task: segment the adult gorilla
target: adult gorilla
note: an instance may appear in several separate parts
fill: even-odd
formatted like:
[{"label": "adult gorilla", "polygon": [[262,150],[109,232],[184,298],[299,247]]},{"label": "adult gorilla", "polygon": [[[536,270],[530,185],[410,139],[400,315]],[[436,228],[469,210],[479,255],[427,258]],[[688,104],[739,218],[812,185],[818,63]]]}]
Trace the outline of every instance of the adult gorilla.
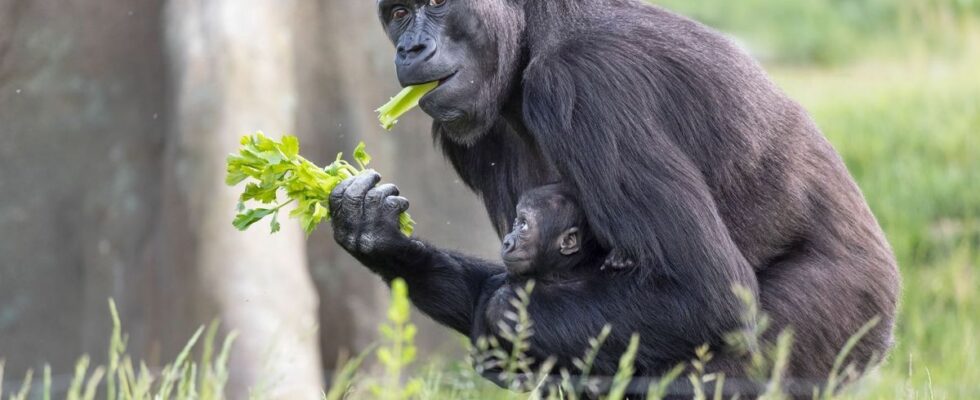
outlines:
[{"label": "adult gorilla", "polygon": [[[381,22],[397,48],[396,63],[399,82],[405,86],[438,80],[442,84],[421,100],[421,108],[433,118],[433,136],[466,184],[481,196],[498,234],[509,232],[518,196],[527,189],[558,180],[570,184],[602,246],[614,250],[612,257],[634,261],[635,268],[612,269],[578,296],[568,294],[566,303],[533,311],[536,333],[533,345],[563,356],[580,355],[606,322],[615,329],[605,348],[612,356],[623,350],[631,332],[640,332],[643,340],[637,362],[639,374],[655,374],[692,357],[694,347],[706,343],[720,346],[724,333],[742,328],[740,303],[731,290],[735,284],[751,289],[774,322],[773,331],[791,325],[797,334],[789,375],[801,379],[824,379],[845,340],[876,315],[883,319],[854,350],[854,360],[864,361],[889,350],[899,285],[896,263],[881,230],[841,160],[805,112],[771,83],[759,66],[718,33],[666,10],[629,0],[379,0]],[[442,249],[398,233],[397,214],[409,206],[393,185],[376,186],[378,175],[368,174],[343,183],[333,194],[333,226],[337,242],[386,281],[400,275],[407,280],[413,301],[427,315],[460,332],[469,333],[474,325],[476,297],[487,277],[502,271],[501,266]],[[738,358],[719,354],[715,367],[731,376],[740,374]]]}]

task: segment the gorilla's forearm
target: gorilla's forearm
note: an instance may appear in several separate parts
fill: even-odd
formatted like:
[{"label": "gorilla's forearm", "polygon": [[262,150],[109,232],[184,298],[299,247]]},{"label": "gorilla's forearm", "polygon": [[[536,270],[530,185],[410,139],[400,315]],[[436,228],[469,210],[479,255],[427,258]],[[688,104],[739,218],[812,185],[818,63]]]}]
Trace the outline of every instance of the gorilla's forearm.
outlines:
[{"label": "gorilla's forearm", "polygon": [[381,256],[358,256],[359,261],[388,282],[399,277],[405,280],[409,289],[409,296],[414,305],[424,313],[438,322],[464,334],[469,335],[472,328],[478,302],[489,278],[505,272],[503,266],[491,263],[478,258],[440,249],[420,240],[409,240],[395,251],[390,251]]},{"label": "gorilla's forearm", "polygon": [[466,334],[471,330],[477,302],[489,277],[504,273],[504,267],[479,259],[440,249],[418,239],[405,237],[399,226],[399,215],[408,208],[408,200],[400,196],[397,187],[391,184],[376,185],[381,177],[371,170],[338,184],[331,194],[330,211],[335,241],[364,265],[388,282],[401,276],[409,286],[409,297],[418,308],[438,322]]}]

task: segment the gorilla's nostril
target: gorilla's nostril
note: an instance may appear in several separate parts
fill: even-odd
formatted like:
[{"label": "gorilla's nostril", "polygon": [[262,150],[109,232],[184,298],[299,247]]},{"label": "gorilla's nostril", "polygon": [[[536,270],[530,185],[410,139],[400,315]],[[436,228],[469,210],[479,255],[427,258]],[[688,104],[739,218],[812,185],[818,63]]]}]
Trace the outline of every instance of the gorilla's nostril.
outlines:
[{"label": "gorilla's nostril", "polygon": [[429,55],[434,52],[428,51],[429,47],[423,42],[418,42],[397,46],[397,57],[400,62],[415,62],[417,58],[422,58],[424,54],[427,62]]}]

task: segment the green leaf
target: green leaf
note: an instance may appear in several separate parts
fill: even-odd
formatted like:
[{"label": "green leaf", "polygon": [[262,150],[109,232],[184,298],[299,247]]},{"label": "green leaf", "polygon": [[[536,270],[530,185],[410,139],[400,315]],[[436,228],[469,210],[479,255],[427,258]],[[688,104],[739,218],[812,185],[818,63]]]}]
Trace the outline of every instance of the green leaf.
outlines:
[{"label": "green leaf", "polygon": [[263,218],[276,211],[273,209],[251,209],[237,215],[232,223],[238,230],[243,231]]},{"label": "green leaf", "polygon": [[355,148],[353,155],[354,158],[358,163],[361,169],[364,169],[369,164],[371,160],[371,156],[367,153],[365,149],[365,145],[362,140]]},{"label": "green leaf", "polygon": [[392,356],[390,350],[386,348],[380,348],[377,352],[378,359],[384,364],[390,364],[392,360]]},{"label": "green leaf", "polygon": [[278,217],[279,214],[278,210],[272,214],[272,218],[270,223],[271,233],[276,233],[280,231],[281,227],[280,222],[279,224]]},{"label": "green leaf", "polygon": [[328,209],[322,206],[320,202],[316,202],[313,206],[313,210],[304,221],[303,227],[306,233],[310,234],[314,231],[316,227],[323,219],[327,218],[329,214]]},{"label": "green leaf", "polygon": [[281,150],[284,155],[289,159],[296,158],[299,154],[299,140],[296,136],[290,135],[286,135],[282,137],[282,143]]},{"label": "green leaf", "polygon": [[278,188],[275,186],[265,186],[254,183],[248,183],[241,197],[241,201],[255,200],[267,204],[274,202],[276,199],[276,193]]},{"label": "green leaf", "polygon": [[244,173],[239,168],[234,170],[229,170],[227,175],[225,181],[228,186],[234,186],[240,183],[249,177],[248,174]]},{"label": "green leaf", "polygon": [[391,130],[401,116],[417,106],[419,101],[424,95],[438,87],[439,81],[434,81],[428,83],[406,87],[388,102],[376,110],[379,114],[379,120],[382,127],[386,130]]}]

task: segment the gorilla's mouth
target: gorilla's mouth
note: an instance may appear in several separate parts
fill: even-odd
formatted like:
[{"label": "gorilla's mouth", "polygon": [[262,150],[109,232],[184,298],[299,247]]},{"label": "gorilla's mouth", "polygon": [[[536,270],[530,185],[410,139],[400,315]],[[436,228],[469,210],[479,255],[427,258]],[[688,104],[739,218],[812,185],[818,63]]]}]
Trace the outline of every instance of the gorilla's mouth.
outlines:
[{"label": "gorilla's mouth", "polygon": [[458,75],[459,69],[436,80],[438,82],[438,86],[422,97],[419,102],[420,108],[436,120],[442,123],[451,123],[461,119],[466,115],[463,111],[451,105],[452,103],[444,92],[449,91],[451,94],[454,90],[451,88],[443,88],[447,83],[451,83],[452,79]]},{"label": "gorilla's mouth", "polygon": [[456,76],[459,71],[457,70],[440,79],[438,79],[439,85],[440,86],[441,86],[452,78]]},{"label": "gorilla's mouth", "polygon": [[440,89],[449,81],[458,74],[459,70],[457,70],[447,74],[441,78],[433,79],[426,81],[431,82],[435,81],[438,82],[438,85],[428,93],[423,96],[420,100],[421,101],[431,96]]},{"label": "gorilla's mouth", "polygon": [[503,261],[509,264],[517,264],[528,263],[531,261],[530,258],[518,257],[510,257],[505,256],[501,258],[504,260]]}]

